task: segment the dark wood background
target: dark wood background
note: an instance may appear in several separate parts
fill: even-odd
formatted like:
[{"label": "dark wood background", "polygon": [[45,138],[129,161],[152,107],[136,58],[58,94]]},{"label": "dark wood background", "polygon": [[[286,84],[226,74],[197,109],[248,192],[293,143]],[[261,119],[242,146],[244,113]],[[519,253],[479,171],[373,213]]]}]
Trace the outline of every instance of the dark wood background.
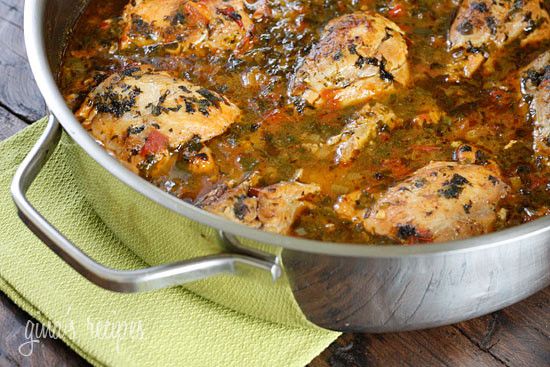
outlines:
[{"label": "dark wood background", "polygon": [[[351,334],[343,335],[311,363],[311,367],[376,366],[513,366],[550,366],[550,287],[518,304],[484,317],[450,326],[422,331],[379,335]],[[0,0],[0,140],[10,136],[45,114],[46,107],[34,82],[26,60],[23,38],[23,0]],[[87,364],[59,340],[51,339],[41,340],[31,357],[24,357],[17,350],[25,340],[25,325],[31,318],[0,292],[0,367],[15,366],[79,366]]]}]

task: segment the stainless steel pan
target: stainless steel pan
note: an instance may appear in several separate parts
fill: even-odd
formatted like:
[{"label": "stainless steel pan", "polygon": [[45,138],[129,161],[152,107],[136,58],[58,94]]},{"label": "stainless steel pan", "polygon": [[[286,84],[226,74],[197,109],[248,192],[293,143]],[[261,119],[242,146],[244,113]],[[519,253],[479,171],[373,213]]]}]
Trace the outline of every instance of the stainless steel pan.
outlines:
[{"label": "stainless steel pan", "polygon": [[[78,16],[88,1],[84,0],[27,0],[25,4],[25,39],[32,70],[52,115],[43,136],[21,166],[14,179],[12,193],[22,219],[37,235],[71,266],[95,284],[111,290],[123,292],[138,292],[182,284],[224,273],[237,273],[239,269],[254,268],[269,272],[275,280],[283,273],[288,278],[295,300],[308,320],[322,327],[342,331],[387,332],[432,327],[456,322],[486,314],[523,299],[550,284],[550,217],[500,232],[466,240],[434,245],[408,246],[363,246],[312,241],[276,235],[252,229],[214,216],[163,192],[126,169],[100,147],[80,125],[66,105],[56,84],[64,44]],[[221,242],[225,247],[223,253],[135,271],[114,270],[97,263],[81,251],[54,228],[31,206],[24,194],[54,148],[61,134],[61,126],[81,149],[124,187],[134,190],[134,197],[163,208],[169,215],[192,221],[205,228],[214,228],[221,233]],[[266,245],[275,251],[279,256],[242,246],[233,234]]]}]

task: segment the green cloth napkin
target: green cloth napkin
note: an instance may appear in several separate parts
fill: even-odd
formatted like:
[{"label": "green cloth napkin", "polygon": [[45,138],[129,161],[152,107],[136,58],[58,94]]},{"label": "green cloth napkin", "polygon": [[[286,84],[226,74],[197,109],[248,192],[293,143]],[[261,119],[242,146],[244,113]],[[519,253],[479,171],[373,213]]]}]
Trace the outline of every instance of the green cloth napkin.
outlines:
[{"label": "green cloth napkin", "polygon": [[[196,366],[304,366],[324,349],[340,334],[321,329],[302,320],[294,322],[276,322],[294,301],[288,299],[290,293],[284,279],[275,287],[266,287],[259,299],[271,299],[268,308],[263,307],[259,315],[242,312],[255,307],[228,307],[221,301],[224,293],[230,298],[239,291],[228,287],[229,282],[220,283],[212,282],[212,288],[223,284],[224,289],[208,289],[208,279],[198,288],[217,297],[205,297],[187,289],[180,287],[142,294],[119,294],[107,291],[93,285],[77,274],[42,243],[20,222],[9,193],[9,186],[15,170],[43,130],[46,121],[40,121],[0,144],[0,290],[36,319],[52,329],[72,348],[94,365],[126,366],[160,366],[173,365]],[[75,159],[68,144],[61,144],[39,176],[29,193],[31,201],[49,220],[93,258],[109,266],[127,269],[147,266],[146,262],[123,244],[104,223],[87,202],[70,170],[65,169]],[[28,354],[30,346],[24,347],[20,351]],[[256,300],[242,299],[243,304]],[[291,319],[298,318],[293,313]]]}]

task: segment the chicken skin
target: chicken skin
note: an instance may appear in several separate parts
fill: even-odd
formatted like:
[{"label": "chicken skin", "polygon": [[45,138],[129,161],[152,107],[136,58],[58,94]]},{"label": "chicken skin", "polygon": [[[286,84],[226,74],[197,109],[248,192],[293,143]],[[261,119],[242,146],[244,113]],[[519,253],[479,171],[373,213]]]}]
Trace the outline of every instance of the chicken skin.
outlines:
[{"label": "chicken skin", "polygon": [[326,25],[319,41],[312,49],[298,69],[290,85],[291,94],[304,100],[308,105],[317,107],[328,103],[332,106],[343,107],[363,102],[379,94],[394,90],[396,84],[407,85],[409,78],[409,70],[407,60],[408,51],[403,32],[395,23],[379,15],[361,12],[356,12],[333,19]]},{"label": "chicken skin", "polygon": [[483,0],[463,0],[459,7],[457,15],[451,26],[449,34],[449,44],[455,60],[450,71],[452,78],[471,77],[476,71],[491,55],[495,51],[503,48],[508,44],[516,40],[520,40],[522,47],[531,44],[550,38],[550,21],[548,13],[544,8],[541,1],[537,0],[503,1]]},{"label": "chicken skin", "polygon": [[546,51],[523,70],[522,74],[521,83],[522,93],[530,103],[530,112],[534,127],[533,135],[535,156],[537,161],[550,168],[550,51]]},{"label": "chicken skin", "polygon": [[223,96],[180,79],[176,79],[164,72],[151,71],[146,67],[136,67],[110,76],[91,92],[76,114],[86,129],[108,150],[135,172],[147,172],[148,176],[153,178],[167,173],[175,162],[176,158],[175,152],[189,143],[197,145],[221,134],[240,117],[240,110]]},{"label": "chicken skin", "polygon": [[206,51],[219,51],[234,50],[247,42],[253,27],[252,22],[244,10],[242,0],[162,0],[132,0],[126,5],[123,15],[124,30],[120,42],[121,49],[133,47],[162,47],[171,54],[181,54],[189,51],[202,55]]},{"label": "chicken skin", "polygon": [[198,206],[212,213],[217,214],[236,222],[267,231],[282,234],[288,234],[293,224],[301,212],[312,205],[308,202],[308,198],[318,193],[320,189],[316,184],[305,184],[293,181],[283,182],[262,188],[254,188],[257,178],[253,176],[232,188],[225,186],[211,192],[197,202]]},{"label": "chicken skin", "polygon": [[394,128],[402,123],[389,108],[376,102],[373,106],[367,105],[357,112],[346,125],[340,134],[332,137],[328,140],[327,145],[336,146],[335,164],[347,164],[351,162],[360,150],[364,148],[376,135],[379,129],[383,129]]},{"label": "chicken skin", "polygon": [[434,162],[413,173],[411,177],[388,189],[371,208],[358,210],[353,208],[353,203],[357,200],[359,193],[354,193],[342,198],[337,209],[341,216],[360,222],[368,232],[387,237],[403,243],[438,242],[461,239],[486,233],[492,231],[497,218],[497,210],[499,202],[506,197],[509,187],[496,173],[484,166],[451,162]]}]

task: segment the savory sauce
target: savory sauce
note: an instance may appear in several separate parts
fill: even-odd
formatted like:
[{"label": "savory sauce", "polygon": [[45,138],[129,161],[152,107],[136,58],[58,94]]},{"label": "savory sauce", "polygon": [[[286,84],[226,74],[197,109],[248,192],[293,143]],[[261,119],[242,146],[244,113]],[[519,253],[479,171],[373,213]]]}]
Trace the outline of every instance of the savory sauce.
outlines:
[{"label": "savory sauce", "polygon": [[[361,190],[361,206],[369,207],[389,188],[433,161],[452,161],[458,147],[468,143],[487,152],[484,158],[497,164],[511,189],[505,200],[500,203],[495,230],[517,225],[550,214],[550,171],[533,157],[533,128],[528,103],[523,100],[520,88],[520,70],[550,46],[550,40],[531,48],[512,43],[500,52],[483,71],[459,81],[448,80],[444,67],[454,62],[447,46],[448,33],[457,7],[456,1],[397,1],[349,0],[271,1],[270,5],[272,16],[254,18],[254,38],[249,47],[239,52],[220,52],[204,55],[178,55],[157,47],[120,49],[121,16],[126,0],[91,1],[76,26],[65,56],[60,81],[68,104],[76,110],[90,91],[110,74],[136,64],[145,64],[222,94],[241,109],[242,117],[223,134],[205,143],[211,149],[217,168],[216,174],[197,174],[190,171],[183,160],[175,164],[168,175],[151,178],[146,169],[139,173],[161,188],[184,200],[193,201],[220,183],[240,179],[248,172],[259,171],[262,187],[291,179],[299,172],[301,182],[320,185],[320,194],[313,199],[315,205],[297,219],[292,228],[292,235],[328,241],[366,243],[391,243],[395,241],[368,233],[358,224],[340,217],[333,209],[340,196]],[[349,164],[335,164],[333,149],[319,149],[329,138],[338,134],[361,106],[309,108],[289,92],[289,86],[297,67],[319,39],[324,26],[333,18],[359,10],[377,13],[396,23],[405,32],[411,76],[410,85],[376,97],[368,103],[382,103],[404,122],[394,129],[379,125],[376,135]],[[435,111],[440,114],[434,123],[424,124],[422,120]]]}]

